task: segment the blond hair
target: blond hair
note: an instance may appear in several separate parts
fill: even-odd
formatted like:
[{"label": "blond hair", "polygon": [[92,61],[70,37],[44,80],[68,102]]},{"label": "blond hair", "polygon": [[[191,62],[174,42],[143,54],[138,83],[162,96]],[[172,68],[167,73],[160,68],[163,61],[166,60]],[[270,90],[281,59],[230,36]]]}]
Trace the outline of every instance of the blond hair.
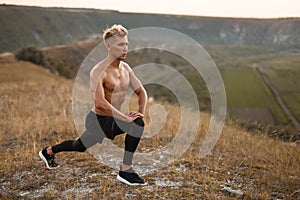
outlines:
[{"label": "blond hair", "polygon": [[114,25],[110,27],[105,30],[104,29],[103,36],[103,40],[105,41],[110,38],[114,36],[119,36],[123,37],[127,36],[128,32],[126,28],[121,25],[118,25],[114,24]]}]

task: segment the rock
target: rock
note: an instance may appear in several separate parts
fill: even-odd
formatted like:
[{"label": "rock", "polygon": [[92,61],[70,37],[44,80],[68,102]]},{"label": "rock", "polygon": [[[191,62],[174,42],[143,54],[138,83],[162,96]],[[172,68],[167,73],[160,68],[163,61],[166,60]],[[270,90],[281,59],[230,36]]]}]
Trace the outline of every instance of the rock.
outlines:
[{"label": "rock", "polygon": [[244,196],[244,193],[240,190],[234,190],[229,187],[224,186],[222,190],[224,192],[235,195],[240,196]]}]

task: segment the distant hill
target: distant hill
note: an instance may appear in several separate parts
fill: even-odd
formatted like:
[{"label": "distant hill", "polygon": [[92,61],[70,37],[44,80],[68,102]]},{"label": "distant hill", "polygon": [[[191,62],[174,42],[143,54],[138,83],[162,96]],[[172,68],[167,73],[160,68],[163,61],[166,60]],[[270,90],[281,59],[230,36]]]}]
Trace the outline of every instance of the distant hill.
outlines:
[{"label": "distant hill", "polygon": [[193,38],[202,44],[261,45],[271,45],[282,48],[300,48],[300,18],[272,19],[248,19],[228,18],[206,17],[181,16],[177,15],[145,14],[124,13],[116,11],[89,9],[57,8],[46,8],[6,5],[0,5],[0,50],[5,51],[15,51],[26,46],[33,45],[38,47],[49,46],[59,44],[64,44],[78,39],[95,37],[99,35],[105,27],[117,23],[124,24],[128,29],[151,26],[168,28],[182,32]]}]

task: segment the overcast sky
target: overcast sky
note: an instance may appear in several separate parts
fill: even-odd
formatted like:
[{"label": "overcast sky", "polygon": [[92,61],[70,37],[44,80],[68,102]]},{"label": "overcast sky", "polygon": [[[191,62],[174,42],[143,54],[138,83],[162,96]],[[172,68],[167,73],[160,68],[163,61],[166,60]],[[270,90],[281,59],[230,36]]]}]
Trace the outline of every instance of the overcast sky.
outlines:
[{"label": "overcast sky", "polygon": [[300,17],[300,0],[250,0],[246,1],[238,0],[0,0],[1,4],[36,5],[34,6],[53,7],[63,7],[86,8],[91,8],[115,10],[126,12],[153,13],[178,14],[204,16],[231,17],[271,18],[286,17]]}]

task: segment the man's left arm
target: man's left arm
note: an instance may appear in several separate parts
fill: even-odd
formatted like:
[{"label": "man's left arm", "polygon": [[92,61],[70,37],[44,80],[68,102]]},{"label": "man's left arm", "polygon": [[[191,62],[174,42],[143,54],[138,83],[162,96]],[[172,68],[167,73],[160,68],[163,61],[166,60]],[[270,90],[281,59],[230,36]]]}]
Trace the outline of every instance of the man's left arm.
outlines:
[{"label": "man's left arm", "polygon": [[142,86],[137,89],[133,91],[136,93],[138,97],[138,101],[139,107],[138,112],[142,114],[144,116],[146,109],[147,99],[147,95],[146,91],[143,86]]},{"label": "man's left arm", "polygon": [[137,94],[138,98],[138,103],[139,107],[138,112],[142,114],[141,118],[142,117],[143,117],[145,113],[146,109],[147,101],[148,98],[147,93],[145,89],[140,81],[135,75],[132,69],[128,66],[129,70],[130,81],[130,85],[133,91]]}]

